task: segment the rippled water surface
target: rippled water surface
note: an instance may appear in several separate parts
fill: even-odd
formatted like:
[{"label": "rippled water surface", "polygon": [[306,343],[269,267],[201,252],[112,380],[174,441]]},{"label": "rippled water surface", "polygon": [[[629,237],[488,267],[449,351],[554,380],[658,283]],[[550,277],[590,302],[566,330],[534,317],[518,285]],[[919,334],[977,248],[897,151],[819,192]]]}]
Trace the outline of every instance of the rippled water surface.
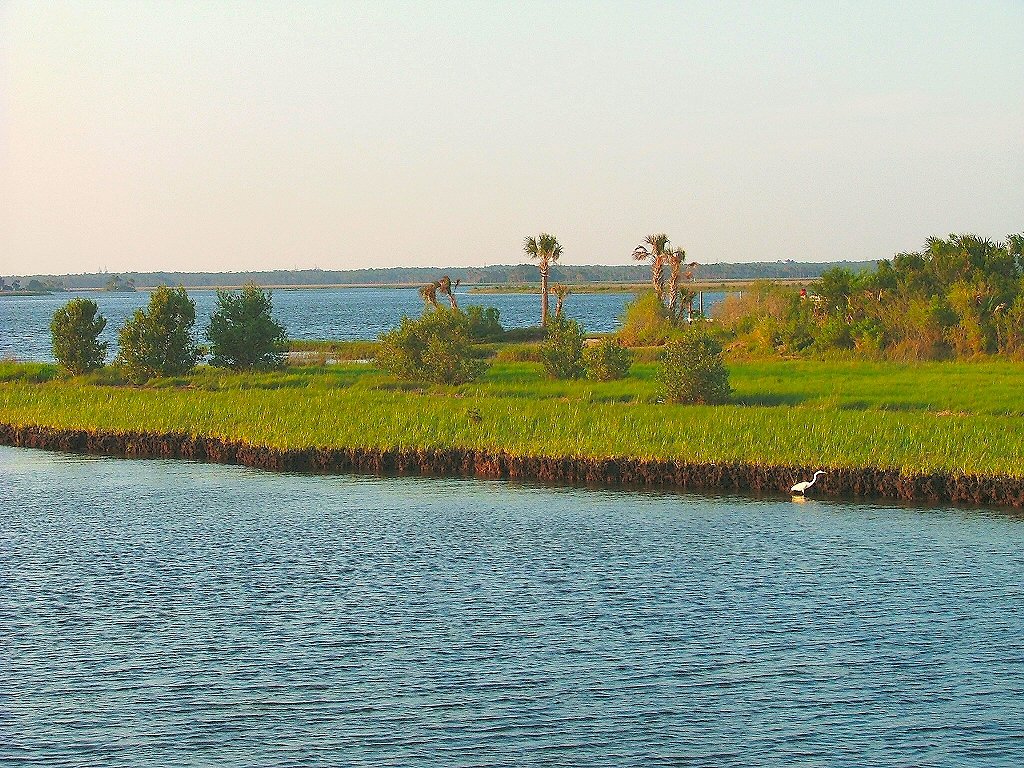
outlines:
[{"label": "rippled water surface", "polygon": [[[349,288],[277,290],[272,292],[275,314],[292,339],[374,339],[397,324],[402,315],[419,316],[423,306],[416,289]],[[55,311],[77,295],[95,300],[108,323],[102,339],[108,342],[110,359],[115,355],[118,331],[133,311],[148,304],[150,292],[110,293],[93,291],[42,296],[0,296],[0,356],[33,361],[52,361],[50,323]],[[615,329],[625,304],[634,295],[626,293],[572,294],[566,301],[565,312],[591,332],[609,332]],[[460,306],[476,305],[497,307],[504,328],[517,328],[538,325],[541,299],[535,294],[465,294],[459,293]],[[198,333],[204,333],[215,307],[216,295],[214,291],[192,290],[190,294],[196,304]],[[725,295],[720,293],[705,293],[705,309],[709,308]]]},{"label": "rippled water surface", "polygon": [[72,457],[0,447],[0,763],[55,766],[308,765],[1024,765],[1024,546],[1024,521],[999,513],[540,488],[474,481],[273,475],[236,467]]}]

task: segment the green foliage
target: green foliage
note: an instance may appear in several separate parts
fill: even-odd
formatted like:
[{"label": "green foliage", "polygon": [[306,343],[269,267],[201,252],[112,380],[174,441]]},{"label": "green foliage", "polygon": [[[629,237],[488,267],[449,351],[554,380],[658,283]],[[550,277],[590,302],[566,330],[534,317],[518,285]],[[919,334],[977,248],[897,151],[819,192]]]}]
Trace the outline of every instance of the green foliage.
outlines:
[{"label": "green foliage", "polygon": [[545,331],[545,339],[542,345],[540,356],[545,372],[549,377],[559,379],[571,379],[580,378],[583,373],[582,351],[585,333],[576,321],[561,316],[549,318]]},{"label": "green foliage", "polygon": [[631,350],[622,346],[617,339],[610,337],[605,337],[597,343],[584,348],[582,355],[582,361],[588,378],[598,381],[609,381],[625,378],[628,374],[633,361],[633,354]]},{"label": "green foliage", "polygon": [[175,376],[189,373],[195,366],[200,353],[193,334],[195,318],[195,305],[183,288],[173,289],[159,287],[151,295],[147,310],[138,309],[121,330],[119,336],[119,350],[115,364],[131,382],[141,383],[155,376]]},{"label": "green foliage", "polygon": [[[908,473],[940,471],[1024,476],[1024,364],[992,359],[913,363],[882,361],[761,360],[729,366],[736,397],[724,406],[658,406],[656,365],[636,364],[629,378],[612,382],[547,380],[539,363],[496,364],[479,380],[456,388],[438,385],[402,391],[369,364],[251,373],[204,367],[164,388],[116,386],[105,368],[85,377],[35,384],[56,374],[56,366],[0,363],[0,423],[75,429],[208,435],[284,449],[361,447],[375,449],[452,447],[504,452],[514,456],[630,457],[711,463],[724,462],[811,465],[827,455],[830,466],[889,468]],[[474,409],[480,419],[465,418]]]},{"label": "green foliage", "polygon": [[80,375],[101,367],[104,363],[108,346],[106,342],[99,342],[99,336],[106,325],[106,319],[98,313],[98,306],[94,301],[77,297],[55,312],[51,324],[52,346],[54,357],[62,367],[73,375]]},{"label": "green foliage", "polygon": [[535,342],[523,342],[525,343],[503,344],[498,348],[495,356],[495,360],[501,362],[541,362],[541,354],[542,344]]},{"label": "green foliage", "polygon": [[834,267],[824,272],[819,279],[810,287],[813,294],[818,297],[821,310],[826,314],[834,314],[845,315],[848,310],[850,301],[858,289],[858,276],[851,271],[840,267]]},{"label": "green foliage", "polygon": [[1021,335],[1016,330],[1024,316],[1024,305],[1017,304],[1024,292],[1024,261],[1019,253],[1024,235],[1011,235],[1003,242],[995,242],[972,235],[951,235],[948,239],[930,238],[921,252],[897,254],[891,261],[881,261],[875,273],[857,273],[838,267],[827,269],[802,298],[795,289],[781,286],[756,286],[739,297],[730,297],[715,309],[715,317],[736,337],[731,349],[753,351],[777,351],[785,354],[855,350],[863,354],[911,360],[942,359],[950,356],[967,357],[999,353],[1022,354]]},{"label": "green foliage", "polygon": [[679,338],[667,345],[663,354],[659,379],[666,402],[687,403],[720,404],[728,402],[732,393],[729,381],[729,373],[722,360],[722,345],[704,328],[702,322],[688,327]]},{"label": "green foliage", "polygon": [[653,346],[665,344],[674,334],[675,325],[666,307],[654,291],[646,291],[639,294],[631,301],[626,304],[621,319],[622,326],[618,336],[626,346]]},{"label": "green foliage", "polygon": [[0,382],[26,382],[39,383],[51,381],[57,378],[59,371],[58,366],[44,363],[24,363],[4,360],[0,360]]},{"label": "green foliage", "polygon": [[487,368],[487,363],[475,357],[466,314],[440,307],[435,310],[429,310],[417,321],[404,316],[398,328],[381,335],[375,361],[380,368],[397,377],[409,380],[458,385],[478,378]]},{"label": "green foliage", "polygon": [[466,312],[470,337],[475,341],[497,341],[502,339],[505,332],[500,322],[500,314],[497,308],[472,305],[466,308]]},{"label": "green foliage", "polygon": [[273,317],[271,296],[256,284],[247,283],[239,293],[217,291],[217,308],[213,314],[206,334],[211,344],[211,363],[215,366],[237,369],[267,369],[282,366],[284,359],[287,342],[284,329]]}]

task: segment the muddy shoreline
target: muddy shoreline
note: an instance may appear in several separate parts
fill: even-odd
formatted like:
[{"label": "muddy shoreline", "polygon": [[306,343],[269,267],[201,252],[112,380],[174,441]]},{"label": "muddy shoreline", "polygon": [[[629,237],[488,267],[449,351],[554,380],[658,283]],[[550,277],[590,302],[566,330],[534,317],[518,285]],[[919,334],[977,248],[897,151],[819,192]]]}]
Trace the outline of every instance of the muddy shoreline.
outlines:
[{"label": "muddy shoreline", "polygon": [[[708,490],[762,493],[787,493],[793,483],[810,477],[818,467],[773,466],[739,463],[712,464],[623,458],[594,459],[575,457],[530,457],[471,449],[398,449],[318,448],[283,450],[234,441],[172,433],[164,434],[76,430],[0,424],[0,445],[131,458],[161,458],[241,465],[264,470],[309,473],[358,473],[380,475],[412,475],[536,481],[581,486]],[[831,469],[817,482],[819,496],[848,496],[939,503],[992,505],[1024,508],[1024,479],[1005,476],[958,475],[945,473],[903,475],[897,470],[864,468],[856,469]]]}]

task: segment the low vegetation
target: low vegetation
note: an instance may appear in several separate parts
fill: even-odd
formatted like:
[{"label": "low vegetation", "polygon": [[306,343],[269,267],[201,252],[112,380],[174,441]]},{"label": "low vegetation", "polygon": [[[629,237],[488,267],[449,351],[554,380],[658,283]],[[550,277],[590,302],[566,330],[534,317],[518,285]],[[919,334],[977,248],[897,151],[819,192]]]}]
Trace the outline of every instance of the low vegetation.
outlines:
[{"label": "low vegetation", "polygon": [[56,378],[57,366],[0,364],[0,422],[92,430],[180,432],[239,440],[272,447],[477,448],[530,456],[634,457],[701,461],[890,468],[906,471],[941,471],[1024,476],[1024,365],[1007,361],[907,363],[848,361],[781,360],[730,364],[733,399],[725,406],[659,404],[658,365],[635,363],[630,378],[608,382],[548,380],[539,363],[494,363],[478,380],[457,386],[426,383],[410,388],[372,365],[352,364],[245,374],[202,366],[189,376],[154,379],[144,387],[126,386],[104,370],[73,379]]},{"label": "low vegetation", "polygon": [[971,235],[952,235],[947,238],[931,238],[920,252],[898,254],[890,261],[880,261],[876,271],[856,272],[836,267],[825,272],[807,291],[766,283],[725,300],[713,313],[736,353],[823,355],[839,353],[904,360],[923,360],[976,357],[991,354],[1024,357],[1024,235],[1016,233],[999,242]]},{"label": "low vegetation", "polygon": [[605,337],[582,349],[582,362],[588,378],[597,381],[611,381],[625,378],[629,373],[634,357],[631,350],[623,346],[617,338],[611,337]]},{"label": "low vegetation", "polygon": [[475,355],[466,315],[454,309],[439,308],[426,311],[418,321],[404,316],[398,328],[381,336],[375,358],[377,365],[394,376],[408,380],[438,383],[461,384],[477,379],[486,369],[488,364]]},{"label": "low vegetation", "polygon": [[727,403],[732,392],[729,382],[729,374],[722,357],[722,346],[701,323],[684,329],[679,337],[667,345],[662,355],[659,379],[665,400],[671,403],[697,403],[714,405]]},{"label": "low vegetation", "polygon": [[545,338],[540,350],[540,359],[548,377],[558,379],[573,379],[580,378],[584,372],[582,356],[585,335],[582,328],[576,321],[558,315],[549,319],[545,329]]}]

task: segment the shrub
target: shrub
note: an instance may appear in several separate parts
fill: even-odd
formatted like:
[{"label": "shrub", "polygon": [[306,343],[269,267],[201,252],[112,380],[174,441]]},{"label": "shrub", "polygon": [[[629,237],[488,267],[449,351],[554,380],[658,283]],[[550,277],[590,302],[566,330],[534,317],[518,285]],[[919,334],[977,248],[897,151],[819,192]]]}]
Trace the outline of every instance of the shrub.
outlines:
[{"label": "shrub", "polygon": [[106,325],[106,319],[98,313],[98,306],[93,300],[77,298],[72,300],[55,312],[51,324],[52,346],[54,356],[62,368],[77,376],[102,367],[104,363],[108,346],[107,342],[99,342],[99,336]]},{"label": "shrub", "polygon": [[283,363],[287,345],[284,328],[273,319],[271,296],[254,283],[247,283],[239,293],[217,291],[217,308],[213,314],[206,334],[211,344],[211,363],[216,366],[228,367],[234,369],[266,369],[280,367]]},{"label": "shrub", "polygon": [[545,338],[540,351],[541,361],[548,376],[552,378],[563,379],[579,378],[583,375],[582,353],[584,333],[578,323],[563,316],[549,318],[545,331]]},{"label": "shrub", "polygon": [[602,339],[596,344],[587,347],[583,350],[582,359],[588,378],[600,381],[607,381],[625,378],[628,374],[633,360],[633,353],[622,345],[616,338],[607,337]]},{"label": "shrub", "polygon": [[684,330],[678,339],[667,345],[663,354],[659,378],[665,400],[674,403],[695,403],[718,404],[727,402],[731,395],[728,371],[722,359],[722,345],[700,324],[695,324]]},{"label": "shrub", "polygon": [[475,341],[495,341],[503,338],[505,332],[500,323],[500,314],[498,309],[493,307],[483,307],[474,305],[466,307],[466,312],[470,337]]},{"label": "shrub", "polygon": [[139,383],[158,375],[169,376],[188,374],[193,370],[199,356],[193,333],[195,318],[195,305],[182,287],[173,290],[162,286],[152,293],[147,310],[138,309],[121,330],[119,336],[119,352],[114,364],[124,373],[128,380]]},{"label": "shrub", "polygon": [[458,311],[440,308],[435,310],[428,310],[419,321],[403,317],[398,328],[381,335],[375,361],[379,367],[397,377],[438,383],[461,384],[478,378],[487,368],[487,362],[474,357],[467,317]]},{"label": "shrub", "polygon": [[675,327],[668,310],[653,291],[647,291],[638,295],[625,305],[621,319],[622,325],[619,336],[625,346],[648,346],[665,344],[672,336]]}]

